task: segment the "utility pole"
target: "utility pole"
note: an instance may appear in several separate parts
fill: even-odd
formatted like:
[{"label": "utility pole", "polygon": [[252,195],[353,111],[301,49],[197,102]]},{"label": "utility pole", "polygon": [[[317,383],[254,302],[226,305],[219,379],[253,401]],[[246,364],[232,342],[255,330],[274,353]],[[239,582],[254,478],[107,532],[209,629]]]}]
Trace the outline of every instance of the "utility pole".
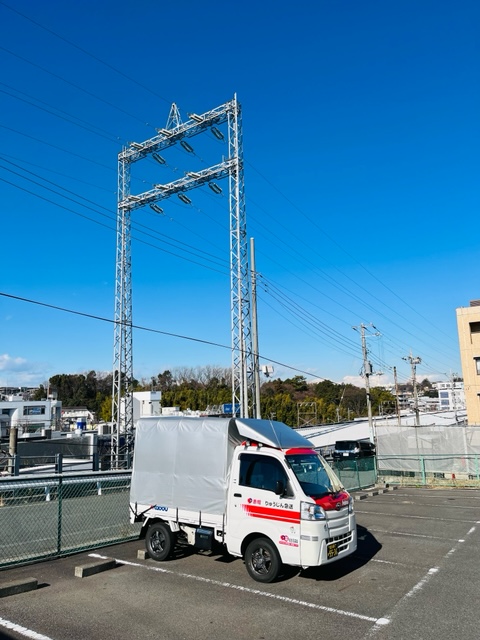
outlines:
[{"label": "utility pole", "polygon": [[400,408],[399,401],[399,392],[397,375],[397,371],[395,366],[393,367],[394,379],[395,388],[396,404],[396,410],[398,421],[398,425],[400,428],[401,424]]},{"label": "utility pole", "polygon": [[415,417],[416,426],[419,427],[420,425],[419,409],[418,402],[417,384],[416,373],[416,366],[422,362],[421,357],[413,357],[411,353],[408,357],[403,357],[402,359],[410,362],[411,366],[412,381],[413,385],[414,405]]},{"label": "utility pole", "polygon": [[[368,358],[368,353],[365,330],[368,327],[362,323],[359,327],[353,327],[354,331],[360,329],[363,361],[363,377],[365,378],[365,382],[367,406],[370,440],[376,447],[376,435],[373,420],[371,398],[370,376],[373,375],[373,368],[371,363]],[[380,335],[378,332],[374,335]],[[374,329],[373,325],[371,325]]]},{"label": "utility pole", "polygon": [[455,423],[458,423],[457,406],[457,400],[455,388],[455,378],[456,378],[458,374],[452,372],[451,375],[451,382],[452,388],[451,386],[452,401],[455,419]]},{"label": "utility pole", "polygon": [[257,419],[261,419],[260,398],[260,382],[259,359],[258,329],[257,312],[256,278],[255,255],[255,247],[254,238],[250,238],[250,252],[251,274],[251,311],[252,333],[252,356],[254,387],[254,398],[252,398],[254,405],[252,413]]},{"label": "utility pole", "polygon": [[9,442],[9,458],[10,456],[9,465],[9,473],[14,476],[15,462],[15,455],[17,454],[18,432],[18,428],[13,426],[10,427]]}]

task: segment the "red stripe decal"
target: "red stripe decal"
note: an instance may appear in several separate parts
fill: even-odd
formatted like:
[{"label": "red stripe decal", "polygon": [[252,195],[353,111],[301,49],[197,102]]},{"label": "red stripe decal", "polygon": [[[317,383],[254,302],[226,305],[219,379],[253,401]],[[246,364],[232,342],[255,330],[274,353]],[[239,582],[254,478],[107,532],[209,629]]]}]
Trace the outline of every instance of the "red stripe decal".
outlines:
[{"label": "red stripe decal", "polygon": [[286,522],[293,522],[297,523],[300,522],[300,512],[292,511],[284,509],[278,509],[252,505],[247,505],[243,504],[242,507],[248,516],[265,519],[285,521]]}]

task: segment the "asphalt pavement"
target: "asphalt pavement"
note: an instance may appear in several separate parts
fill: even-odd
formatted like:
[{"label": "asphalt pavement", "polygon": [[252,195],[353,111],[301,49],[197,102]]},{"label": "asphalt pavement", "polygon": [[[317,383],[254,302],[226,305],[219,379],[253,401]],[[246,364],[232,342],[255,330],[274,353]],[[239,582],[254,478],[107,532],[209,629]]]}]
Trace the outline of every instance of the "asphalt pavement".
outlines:
[{"label": "asphalt pavement", "polygon": [[[356,507],[359,544],[355,555],[327,567],[307,570],[287,569],[277,583],[262,585],[250,579],[242,561],[220,553],[196,552],[191,549],[179,550],[174,559],[163,564],[142,558],[143,541],[134,541],[51,561],[0,571],[0,588],[26,578],[35,578],[37,589],[0,598],[0,639],[73,640],[113,640],[136,638],[162,640],[284,640],[337,640],[345,638],[384,640],[479,640],[478,604],[480,597],[480,578],[478,574],[480,543],[480,490],[404,488],[374,495],[357,494]],[[82,577],[77,568],[87,566],[103,558],[116,561],[109,570]]]}]

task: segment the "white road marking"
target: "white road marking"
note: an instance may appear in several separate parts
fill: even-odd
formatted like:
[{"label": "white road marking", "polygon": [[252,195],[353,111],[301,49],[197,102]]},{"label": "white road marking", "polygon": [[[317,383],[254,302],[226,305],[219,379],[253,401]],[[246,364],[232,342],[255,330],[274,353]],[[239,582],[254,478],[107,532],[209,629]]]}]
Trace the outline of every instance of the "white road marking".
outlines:
[{"label": "white road marking", "polygon": [[409,537],[422,538],[435,540],[446,541],[451,541],[455,542],[462,541],[455,538],[446,538],[442,537],[423,534],[417,534],[405,532],[395,531],[390,531],[378,529],[370,528],[367,530],[370,532],[386,534],[402,536]]},{"label": "white road marking", "polygon": [[374,515],[378,515],[390,517],[406,518],[417,519],[421,519],[445,522],[466,523],[471,523],[475,524],[478,522],[474,520],[466,520],[454,518],[437,518],[433,517],[423,516],[404,514],[396,514],[380,512],[372,511],[359,511],[358,509],[354,509],[356,514]]},{"label": "white road marking", "polygon": [[370,558],[369,561],[374,562],[392,565],[397,566],[405,566],[403,567],[411,566],[405,563],[390,561],[373,558]]},{"label": "white road marking", "polygon": [[[400,599],[394,607],[388,619],[391,622],[397,611],[408,599],[413,597],[422,590],[432,577],[440,571],[440,567],[434,567],[429,569],[423,578],[407,593]],[[382,627],[377,621],[364,637],[363,640],[366,640],[371,638],[379,632]],[[446,553],[443,559],[450,557],[458,548],[458,545],[466,541],[461,539]],[[473,527],[468,531],[467,536],[472,534],[477,528]]]},{"label": "white road marking", "polygon": [[[172,571],[161,567],[151,566],[133,562],[117,559],[115,557],[115,562],[122,565],[130,566],[176,576],[235,590],[284,602],[336,614],[371,622],[382,626],[388,624],[388,620],[379,617],[379,619],[349,611],[342,610],[284,596],[234,584],[220,581],[195,575]],[[98,554],[92,553],[88,556],[100,559],[106,559],[109,557]]]},{"label": "white road marking", "polygon": [[35,640],[53,640],[49,637],[12,622],[0,617],[0,626],[13,631],[28,638]]}]

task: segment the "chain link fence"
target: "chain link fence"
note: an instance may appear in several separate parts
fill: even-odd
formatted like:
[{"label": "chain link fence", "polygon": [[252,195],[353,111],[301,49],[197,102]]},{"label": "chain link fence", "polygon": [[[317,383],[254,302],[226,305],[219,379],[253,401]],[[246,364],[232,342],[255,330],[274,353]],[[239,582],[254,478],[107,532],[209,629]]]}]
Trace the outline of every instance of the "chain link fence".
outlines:
[{"label": "chain link fence", "polygon": [[367,488],[376,484],[377,475],[376,460],[374,456],[356,459],[333,461],[329,461],[330,466],[332,467],[346,489],[350,491]]},{"label": "chain link fence", "polygon": [[407,486],[453,487],[480,488],[480,454],[470,455],[444,455],[440,454],[410,455],[395,455],[378,455],[374,457],[335,461],[329,462],[347,490],[356,490],[370,487],[378,483]]},{"label": "chain link fence", "polygon": [[88,474],[70,474],[1,478],[0,483],[0,568],[69,554],[123,541],[138,538],[141,524],[129,524],[129,496],[131,471]]},{"label": "chain link fence", "polygon": [[[90,473],[89,472],[0,477],[0,568],[61,556],[139,538],[141,525],[129,523],[129,499],[131,470]],[[480,487],[480,455],[467,456],[437,455],[388,455],[330,462],[346,489],[352,491],[374,486],[378,482],[403,485]]]}]

